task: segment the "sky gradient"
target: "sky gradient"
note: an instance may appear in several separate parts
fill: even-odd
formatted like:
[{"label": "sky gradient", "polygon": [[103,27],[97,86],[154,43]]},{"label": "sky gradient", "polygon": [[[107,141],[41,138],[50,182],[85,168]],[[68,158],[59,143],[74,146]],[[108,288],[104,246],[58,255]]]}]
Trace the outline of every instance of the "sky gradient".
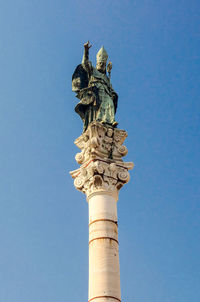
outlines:
[{"label": "sky gradient", "polygon": [[119,128],[127,130],[128,137],[125,143],[129,152],[124,160],[136,163],[129,182],[120,192],[118,206],[122,301],[131,302],[200,302],[200,204],[199,200],[200,192],[200,105],[199,98],[200,76],[200,1],[172,0],[159,1],[147,0],[104,0],[100,1],[92,0],[83,1],[73,0],[25,0],[1,0],[0,7],[0,143],[0,287],[0,302],[47,302],[87,301],[88,287],[88,206],[83,194],[75,190],[69,171],[78,168],[74,158],[79,149],[72,142],[82,133],[82,122],[74,110],[77,100],[71,89],[71,77],[75,67],[82,61],[83,45],[88,39],[93,45],[90,51],[90,57],[94,65],[97,51],[103,44],[113,64],[112,83],[115,90],[119,95],[119,103],[116,119],[119,123]]}]

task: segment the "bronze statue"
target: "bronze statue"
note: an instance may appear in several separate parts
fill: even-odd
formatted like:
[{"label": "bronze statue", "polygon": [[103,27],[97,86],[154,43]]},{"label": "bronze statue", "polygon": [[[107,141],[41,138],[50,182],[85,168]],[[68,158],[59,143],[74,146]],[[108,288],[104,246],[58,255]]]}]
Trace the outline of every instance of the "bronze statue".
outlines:
[{"label": "bronze statue", "polygon": [[97,121],[110,126],[115,127],[119,124],[115,121],[115,115],[117,107],[118,97],[116,93],[113,89],[110,80],[110,75],[112,67],[112,63],[110,61],[107,66],[108,77],[106,73],[106,64],[108,56],[103,46],[96,55],[97,61],[96,68],[92,66],[92,64],[89,60],[89,49],[93,46],[88,42],[84,44],[84,53],[82,63],[76,67],[75,71],[72,77],[72,90],[77,93],[76,97],[81,100],[80,101],[75,108],[75,111],[79,114],[83,121],[84,125],[83,131],[85,131],[90,123],[93,121]]}]

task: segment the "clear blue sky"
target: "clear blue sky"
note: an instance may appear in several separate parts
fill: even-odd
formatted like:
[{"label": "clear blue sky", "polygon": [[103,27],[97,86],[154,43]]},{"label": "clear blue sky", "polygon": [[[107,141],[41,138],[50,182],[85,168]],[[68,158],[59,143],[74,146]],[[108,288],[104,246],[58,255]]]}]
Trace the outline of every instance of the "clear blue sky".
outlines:
[{"label": "clear blue sky", "polygon": [[84,42],[90,40],[93,45],[90,58],[95,63],[96,52],[104,44],[113,64],[112,83],[119,96],[119,105],[116,118],[121,129],[126,129],[129,135],[126,142],[129,152],[125,160],[136,163],[129,182],[121,191],[118,205],[122,302],[200,302],[200,208],[199,204],[200,188],[200,103],[199,98],[200,76],[200,1],[172,0],[159,1],[147,0],[78,0],[17,0],[1,0],[0,7],[0,194],[0,302],[47,302],[87,301],[88,273],[88,210],[84,195],[75,190],[69,171],[78,168],[74,158],[78,150],[73,142],[82,132],[82,123],[73,110],[77,100],[71,90],[71,76],[77,64],[81,62]]}]

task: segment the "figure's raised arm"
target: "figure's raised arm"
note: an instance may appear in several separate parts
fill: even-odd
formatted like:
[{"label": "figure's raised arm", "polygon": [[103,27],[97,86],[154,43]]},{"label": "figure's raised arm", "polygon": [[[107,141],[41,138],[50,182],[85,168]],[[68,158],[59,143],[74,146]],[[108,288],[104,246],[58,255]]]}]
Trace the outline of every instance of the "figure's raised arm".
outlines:
[{"label": "figure's raised arm", "polygon": [[84,45],[84,48],[88,50],[92,47],[92,46],[88,40]]},{"label": "figure's raised arm", "polygon": [[87,65],[89,61],[89,50],[92,46],[89,41],[88,42],[84,44],[84,52],[82,62],[82,64]]}]

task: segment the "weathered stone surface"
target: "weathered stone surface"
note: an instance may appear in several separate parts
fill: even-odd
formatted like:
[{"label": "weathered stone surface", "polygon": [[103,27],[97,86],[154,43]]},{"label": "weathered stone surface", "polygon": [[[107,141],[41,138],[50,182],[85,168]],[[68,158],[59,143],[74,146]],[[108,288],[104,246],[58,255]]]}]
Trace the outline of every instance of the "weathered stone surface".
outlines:
[{"label": "weathered stone surface", "polygon": [[75,159],[81,166],[80,168],[69,173],[74,179],[75,188],[84,193],[88,196],[92,193],[98,191],[105,191],[117,194],[124,184],[126,184],[129,180],[129,170],[133,168],[133,162],[123,162],[121,158],[127,154],[127,148],[122,144],[127,136],[126,131],[103,125],[95,121],[90,124],[88,128],[79,138],[75,140],[75,144],[81,149],[81,152],[76,154]]},{"label": "weathered stone surface", "polygon": [[93,159],[97,157],[103,159],[111,159],[115,161],[122,161],[122,157],[126,155],[128,151],[126,147],[123,144],[123,143],[127,136],[127,131],[107,126],[95,121],[91,123],[86,131],[78,138],[75,141],[76,146],[82,151],[76,154],[75,158],[78,163],[82,164],[88,160]]}]

